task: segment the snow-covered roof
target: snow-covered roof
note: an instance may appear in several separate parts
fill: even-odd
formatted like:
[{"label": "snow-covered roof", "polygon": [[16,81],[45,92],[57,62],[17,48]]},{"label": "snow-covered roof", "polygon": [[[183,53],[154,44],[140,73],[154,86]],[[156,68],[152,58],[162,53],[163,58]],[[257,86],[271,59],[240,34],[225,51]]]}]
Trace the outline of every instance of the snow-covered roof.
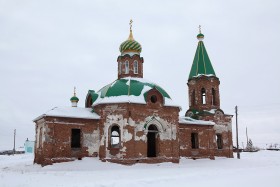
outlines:
[{"label": "snow-covered roof", "polygon": [[126,78],[119,79],[106,86],[105,86],[97,92],[91,94],[95,94],[95,96],[93,95],[91,96],[96,98],[93,102],[93,106],[95,106],[99,104],[118,103],[129,103],[146,104],[146,95],[148,91],[154,88],[158,90],[162,95],[164,99],[164,105],[167,106],[173,106],[180,107],[181,109],[180,105],[176,104],[171,98],[165,90],[156,84],[150,81],[140,78],[124,77]]},{"label": "snow-covered roof", "polygon": [[179,117],[179,123],[182,124],[189,124],[194,125],[192,124],[197,125],[215,125],[215,123],[211,121],[198,120],[188,117]]},{"label": "snow-covered roof", "polygon": [[70,107],[54,107],[54,108],[41,115],[32,121],[36,121],[46,116],[59,117],[80,118],[85,119],[100,119],[100,116],[97,114],[93,112],[91,108]]}]

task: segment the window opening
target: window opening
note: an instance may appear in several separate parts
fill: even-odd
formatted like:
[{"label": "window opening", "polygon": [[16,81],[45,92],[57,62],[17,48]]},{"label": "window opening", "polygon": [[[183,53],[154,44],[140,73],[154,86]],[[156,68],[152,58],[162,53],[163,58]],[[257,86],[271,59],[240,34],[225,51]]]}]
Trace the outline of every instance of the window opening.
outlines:
[{"label": "window opening", "polygon": [[198,133],[191,133],[191,137],[192,149],[198,149],[199,147],[198,137]]},{"label": "window opening", "polygon": [[134,74],[138,74],[138,61],[135,60],[134,63]]},{"label": "window opening", "polygon": [[206,104],[206,93],[205,88],[203,88],[201,89],[201,93],[202,99],[201,97],[202,101],[202,104]]},{"label": "window opening", "polygon": [[223,147],[222,135],[221,134],[217,134],[216,136],[217,146],[218,149],[222,149]]},{"label": "window opening", "polygon": [[81,134],[80,129],[72,129],[71,132],[71,148],[80,148],[81,146],[80,142],[81,138]]},{"label": "window opening", "polygon": [[115,127],[114,125],[111,129],[111,147],[115,148],[119,148],[120,146],[120,132],[119,127],[115,125]]},{"label": "window opening", "polygon": [[129,72],[129,62],[127,61],[125,61],[125,74],[128,74]]},{"label": "window opening", "polygon": [[152,95],[151,97],[151,101],[152,103],[156,103],[157,101],[157,96],[156,95]]}]

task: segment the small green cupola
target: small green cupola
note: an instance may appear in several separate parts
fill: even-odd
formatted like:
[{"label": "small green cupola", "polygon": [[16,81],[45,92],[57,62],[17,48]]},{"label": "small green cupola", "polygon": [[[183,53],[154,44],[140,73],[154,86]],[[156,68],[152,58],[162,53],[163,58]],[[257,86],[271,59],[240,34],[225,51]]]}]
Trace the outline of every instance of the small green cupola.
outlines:
[{"label": "small green cupola", "polygon": [[199,40],[197,48],[193,62],[190,72],[189,77],[189,79],[202,75],[211,76],[216,76],[215,72],[210,60],[203,42],[204,36],[201,32],[201,26],[199,26],[199,34],[197,35],[197,39]]},{"label": "small green cupola", "polygon": [[77,102],[78,104],[79,99],[76,95],[76,87],[74,87],[74,96],[71,97],[70,100],[72,104],[72,107],[77,107]]},{"label": "small green cupola", "polygon": [[128,39],[121,44],[119,48],[119,49],[121,53],[121,55],[123,55],[131,53],[136,54],[140,54],[142,50],[142,48],[141,44],[134,39],[132,31],[132,22],[134,21],[130,20],[130,33]]}]

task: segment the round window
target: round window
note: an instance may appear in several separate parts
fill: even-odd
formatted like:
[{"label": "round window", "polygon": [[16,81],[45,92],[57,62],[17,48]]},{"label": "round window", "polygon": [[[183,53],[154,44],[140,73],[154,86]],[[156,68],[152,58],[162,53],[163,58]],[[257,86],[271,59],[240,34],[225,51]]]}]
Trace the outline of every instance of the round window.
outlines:
[{"label": "round window", "polygon": [[151,97],[151,101],[152,103],[156,103],[157,101],[157,96],[156,95],[152,95]]}]

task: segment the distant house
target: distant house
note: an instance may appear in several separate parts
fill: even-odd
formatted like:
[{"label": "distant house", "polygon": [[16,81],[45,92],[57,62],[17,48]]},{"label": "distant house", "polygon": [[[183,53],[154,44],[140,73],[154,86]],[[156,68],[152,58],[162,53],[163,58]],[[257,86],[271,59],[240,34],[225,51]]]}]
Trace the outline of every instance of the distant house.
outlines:
[{"label": "distant house", "polygon": [[[180,157],[197,158],[208,158],[213,159],[217,156],[228,157],[233,157],[231,115],[225,114],[220,107],[220,94],[219,89],[220,81],[215,73],[203,42],[204,36],[201,32],[197,35],[199,42],[188,79],[189,108],[186,112],[184,117],[178,117],[181,107],[173,102],[169,94],[161,87],[150,81],[143,79],[143,67],[144,59],[140,56],[142,49],[141,44],[134,40],[131,28],[129,38],[120,45],[120,54],[117,59],[118,68],[116,72],[118,76],[116,80],[97,91],[89,90],[85,102],[85,107],[77,107],[78,99],[75,92],[71,99],[72,107],[56,107],[33,120],[36,125],[35,163],[44,165],[88,157],[97,157],[101,160],[125,164],[141,163],[179,162]],[[172,75],[168,72],[162,72],[162,76],[184,78],[184,75]],[[95,82],[102,78],[94,75],[87,75]],[[26,146],[31,151],[32,146],[27,141]],[[99,69],[104,72],[104,76],[108,73],[115,73]],[[172,55],[168,61],[172,67]],[[153,71],[158,71],[155,66]]]}]

